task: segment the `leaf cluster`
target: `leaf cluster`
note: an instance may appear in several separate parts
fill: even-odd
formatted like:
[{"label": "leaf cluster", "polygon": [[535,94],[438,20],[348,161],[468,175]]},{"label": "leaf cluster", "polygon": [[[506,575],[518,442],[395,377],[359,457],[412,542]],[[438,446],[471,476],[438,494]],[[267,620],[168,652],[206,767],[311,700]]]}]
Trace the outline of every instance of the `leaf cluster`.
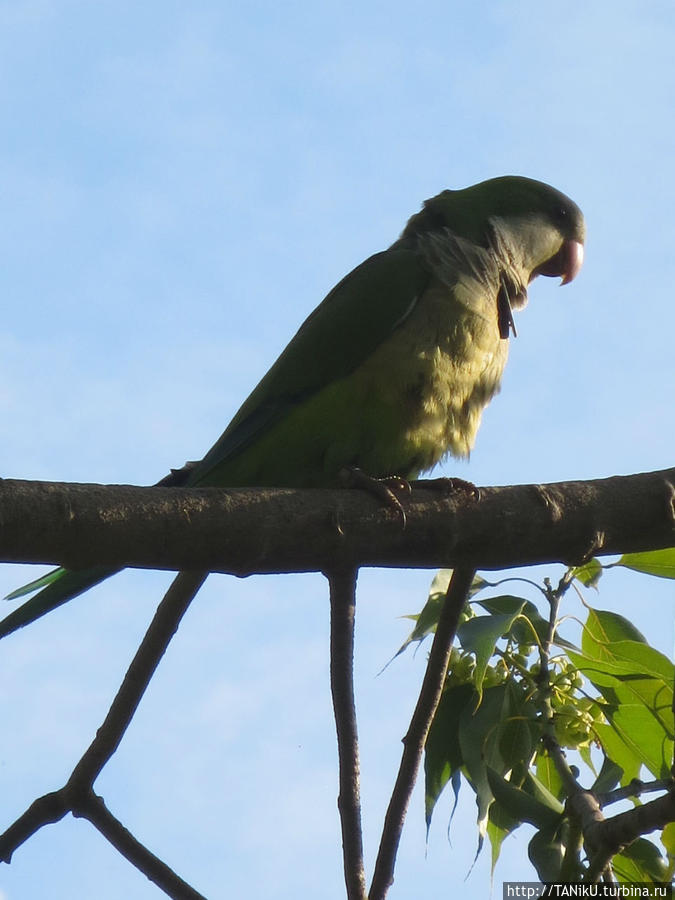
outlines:
[{"label": "leaf cluster", "polygon": [[[673,793],[673,686],[675,674],[673,663],[651,646],[632,623],[617,613],[592,607],[583,598],[586,620],[560,617],[561,602],[569,589],[596,588],[604,569],[619,565],[653,576],[675,578],[675,549],[628,555],[605,567],[597,560],[566,571],[555,589],[547,578],[541,585],[521,578],[538,597],[538,603],[512,593],[486,596],[510,579],[492,584],[477,576],[453,646],[450,668],[425,749],[425,795],[427,828],[444,788],[450,784],[456,800],[463,785],[475,793],[477,805],[478,854],[489,838],[493,872],[504,839],[526,822],[536,829],[528,847],[530,860],[542,882],[594,880],[610,863],[613,877],[620,882],[664,883],[675,874],[675,823],[661,823],[661,847],[642,836],[650,827],[636,817],[633,833],[622,820],[622,839],[614,842],[611,817],[605,818],[609,805],[621,801],[632,811],[644,806],[642,796],[648,792]],[[433,631],[450,573],[445,569],[436,576],[426,604],[399,653]],[[604,830],[591,833],[591,826],[572,799],[592,798]],[[575,631],[576,644],[560,635],[559,628]]]}]

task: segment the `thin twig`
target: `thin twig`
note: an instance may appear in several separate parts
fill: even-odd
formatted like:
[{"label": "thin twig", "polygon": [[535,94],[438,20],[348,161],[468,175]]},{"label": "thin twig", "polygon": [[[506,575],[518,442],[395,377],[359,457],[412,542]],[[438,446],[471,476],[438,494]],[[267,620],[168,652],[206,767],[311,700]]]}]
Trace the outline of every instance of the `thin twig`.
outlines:
[{"label": "thin twig", "polygon": [[454,570],[444,601],[430,653],[421,689],[408,731],[403,740],[404,747],[397,777],[385,818],[373,879],[368,900],[383,900],[393,882],[396,856],[407,810],[421,762],[427,736],[442,694],[448,667],[452,643],[455,636],[460,615],[476,572],[472,567],[459,567]]},{"label": "thin twig", "polygon": [[184,881],[160,859],[153,854],[130,833],[108,810],[102,798],[92,792],[81,805],[73,811],[75,816],[87,819],[118,851],[122,855],[169,896],[175,900],[206,900],[206,898]]},{"label": "thin twig", "polygon": [[584,791],[568,763],[564,752],[555,735],[554,724],[554,712],[551,700],[551,689],[550,650],[555,639],[561,600],[570,583],[569,572],[565,572],[556,589],[551,586],[549,579],[544,579],[546,598],[549,604],[549,614],[546,638],[539,648],[540,662],[538,680],[539,689],[538,702],[544,725],[544,744],[552,760],[566,792],[570,797]]},{"label": "thin twig", "polygon": [[597,793],[596,795],[599,803],[602,808],[619,801],[631,798],[636,798],[651,792],[672,790],[675,784],[672,778],[664,779],[658,779],[651,782],[644,782],[639,779],[635,778],[626,785],[604,793]]},{"label": "thin twig", "polygon": [[48,824],[53,824],[61,820],[70,811],[62,790],[51,792],[34,800],[25,812],[0,835],[0,861],[10,864],[13,852],[42,827]]},{"label": "thin twig", "polygon": [[207,576],[204,572],[182,572],[177,575],[162,601],[128,669],[121,686],[96,736],[75,767],[65,786],[38,799],[0,836],[0,860],[9,862],[14,851],[44,825],[58,821],[69,812],[87,818],[147,877],[158,885],[174,900],[198,900],[201,896],[137,841],[104,807],[102,801],[93,794],[93,783],[118,746],[161,659],[178,627],[182,617]]},{"label": "thin twig", "polygon": [[580,869],[581,871],[581,855],[583,848],[583,835],[580,825],[576,820],[570,819],[567,823],[567,830],[566,839],[563,835],[564,853],[559,872],[558,880],[562,882],[573,882],[578,880]]},{"label": "thin twig", "polygon": [[178,627],[182,617],[207,577],[207,572],[179,572],[161,602],[120,686],[103,723],[97,731],[96,736],[70,776],[67,787],[77,792],[78,785],[85,791],[92,786],[100,772],[117,748],[161,659]]},{"label": "thin twig", "polygon": [[568,843],[563,865],[566,877],[570,877],[574,862],[579,866],[578,836],[583,836],[583,842],[590,859],[590,866],[582,873],[577,867],[576,878],[581,876],[585,882],[595,882],[602,877],[611,859],[595,852],[589,838],[599,826],[605,824],[601,806],[593,792],[583,788],[568,761],[564,751],[556,737],[554,725],[554,711],[551,699],[550,649],[555,639],[559,608],[562,598],[572,582],[572,574],[569,569],[561,579],[555,590],[549,580],[545,579],[545,593],[550,606],[547,635],[540,649],[540,669],[538,679],[539,689],[538,700],[544,727],[543,741],[560,779],[567,797],[566,810],[575,853],[571,853],[572,845]]},{"label": "thin twig", "polygon": [[344,871],[348,900],[365,900],[366,894],[362,839],[360,793],[360,774],[357,723],[354,696],[353,665],[354,645],[355,597],[357,569],[347,569],[327,573],[330,589],[331,626],[330,631],[330,680],[337,735],[339,766],[339,790],[338,805],[341,821]]}]

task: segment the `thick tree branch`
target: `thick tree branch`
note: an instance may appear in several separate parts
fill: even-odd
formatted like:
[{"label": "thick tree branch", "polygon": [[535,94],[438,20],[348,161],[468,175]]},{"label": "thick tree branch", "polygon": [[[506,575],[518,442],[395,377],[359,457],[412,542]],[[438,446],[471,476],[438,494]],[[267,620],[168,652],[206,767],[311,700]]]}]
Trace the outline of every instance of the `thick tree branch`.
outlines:
[{"label": "thick tree branch", "polygon": [[0,561],[57,564],[80,568],[97,564],[165,569],[188,569],[238,574],[319,571],[358,566],[432,567],[462,564],[487,570],[558,561],[577,564],[590,556],[659,548],[675,545],[675,469],[582,482],[482,488],[478,502],[461,493],[444,496],[437,490],[415,489],[406,504],[407,525],[402,529],[399,515],[359,490],[313,490],[129,487],[0,480]]},{"label": "thick tree branch", "polygon": [[611,817],[593,826],[588,837],[592,844],[594,839],[607,853],[611,855],[641,836],[656,830],[661,830],[669,823],[675,821],[675,790],[671,789],[662,796]]}]

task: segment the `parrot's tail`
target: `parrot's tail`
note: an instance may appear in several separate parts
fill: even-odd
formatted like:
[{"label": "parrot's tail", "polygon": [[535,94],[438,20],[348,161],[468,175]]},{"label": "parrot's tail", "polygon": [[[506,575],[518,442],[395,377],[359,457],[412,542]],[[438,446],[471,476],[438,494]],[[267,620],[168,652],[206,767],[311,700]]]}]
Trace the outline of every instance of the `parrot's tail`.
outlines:
[{"label": "parrot's tail", "polygon": [[59,568],[9,594],[5,599],[12,600],[37,591],[40,591],[3,619],[0,623],[0,638],[34,621],[71,599],[118,572],[119,568],[106,567],[102,565],[80,570],[71,570]]},{"label": "parrot's tail", "polygon": [[[3,599],[12,600],[40,591],[25,603],[0,621],[0,639],[20,628],[31,623],[59,606],[120,571],[121,567],[109,567],[101,565],[85,569],[73,570],[58,568],[10,593]],[[197,465],[195,462],[187,462],[181,469],[171,469],[171,473],[158,482],[158,486],[182,486],[189,483],[190,476]]]}]

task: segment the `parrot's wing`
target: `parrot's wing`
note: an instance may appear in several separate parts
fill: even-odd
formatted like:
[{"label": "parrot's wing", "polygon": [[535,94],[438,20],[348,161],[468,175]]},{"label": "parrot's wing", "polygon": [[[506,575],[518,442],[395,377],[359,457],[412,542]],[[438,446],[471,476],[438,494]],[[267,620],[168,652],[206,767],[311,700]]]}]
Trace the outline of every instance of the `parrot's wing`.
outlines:
[{"label": "parrot's wing", "polygon": [[390,249],[371,256],[341,280],[305,321],[284,351],[245,402],[223,434],[203,460],[190,469],[187,480],[188,484],[208,484],[214,469],[241,452],[300,402],[334,381],[350,374],[409,316],[429,281],[430,274],[417,253],[408,249]]}]

